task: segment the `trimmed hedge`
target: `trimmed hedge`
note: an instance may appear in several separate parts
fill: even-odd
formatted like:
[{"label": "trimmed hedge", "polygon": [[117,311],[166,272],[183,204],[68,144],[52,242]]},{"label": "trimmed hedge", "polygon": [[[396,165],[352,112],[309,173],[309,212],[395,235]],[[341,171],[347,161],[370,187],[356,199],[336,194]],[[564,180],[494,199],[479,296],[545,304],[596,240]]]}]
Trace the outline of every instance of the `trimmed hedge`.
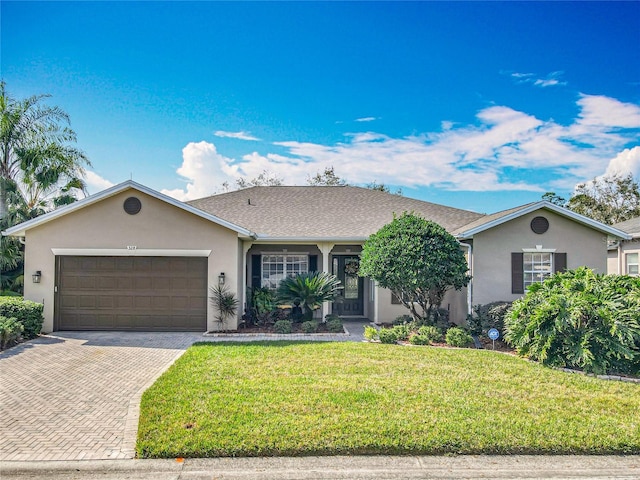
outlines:
[{"label": "trimmed hedge", "polygon": [[33,301],[25,300],[20,297],[12,297],[4,296],[0,298],[0,316],[10,318],[14,318],[23,325],[23,335],[24,339],[31,339],[37,337],[41,331],[43,323],[43,311],[44,305]]}]

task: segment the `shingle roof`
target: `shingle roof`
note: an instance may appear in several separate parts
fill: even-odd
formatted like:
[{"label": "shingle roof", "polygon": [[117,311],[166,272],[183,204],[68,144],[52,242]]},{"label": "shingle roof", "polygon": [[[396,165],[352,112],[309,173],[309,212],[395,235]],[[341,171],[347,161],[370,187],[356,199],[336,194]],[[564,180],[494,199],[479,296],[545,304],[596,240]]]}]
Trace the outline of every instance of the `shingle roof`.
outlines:
[{"label": "shingle roof", "polygon": [[459,227],[452,232],[453,235],[457,235],[473,230],[486,224],[489,224],[502,218],[508,216],[535,204],[536,202],[531,203],[527,204],[516,207],[498,212],[489,215],[485,215],[472,222],[468,224],[463,225]]},{"label": "shingle roof", "polygon": [[613,227],[628,233],[635,237],[640,237],[640,217],[636,217],[626,221],[618,223],[613,225]]},{"label": "shingle roof", "polygon": [[391,221],[394,214],[399,215],[406,211],[415,213],[442,226],[450,232],[462,226],[483,218],[483,214],[459,209],[365,188],[349,186],[279,186],[275,187],[253,187],[187,202],[192,206],[256,233],[263,237],[286,238],[308,238],[347,239],[366,238]]}]

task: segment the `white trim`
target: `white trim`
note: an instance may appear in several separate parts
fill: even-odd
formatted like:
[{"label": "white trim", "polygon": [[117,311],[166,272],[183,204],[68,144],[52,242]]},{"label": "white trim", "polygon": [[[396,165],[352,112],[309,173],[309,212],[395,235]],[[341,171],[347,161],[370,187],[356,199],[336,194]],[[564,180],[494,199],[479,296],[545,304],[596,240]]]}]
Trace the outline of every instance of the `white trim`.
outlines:
[{"label": "white trim", "polygon": [[336,237],[271,237],[267,235],[258,235],[256,239],[253,243],[255,244],[268,243],[266,244],[275,243],[302,244],[309,243],[327,242],[332,243],[335,245],[352,245],[350,244],[365,242],[370,237],[345,237],[347,238]]},{"label": "white trim", "polygon": [[185,203],[130,180],[114,186],[78,201],[66,206],[60,208],[31,220],[16,225],[2,232],[4,236],[25,236],[27,230],[48,222],[100,201],[118,194],[129,189],[133,189],[205,219],[232,230],[243,236],[250,237],[256,237],[254,233],[244,228],[210,214]]},{"label": "white trim", "polygon": [[546,201],[541,201],[533,204],[527,205],[511,213],[466,231],[461,232],[455,236],[458,238],[470,238],[474,235],[540,209],[545,209],[588,226],[594,229],[615,237],[629,240],[632,236],[626,233],[621,230],[614,228],[592,219]]},{"label": "white trim", "polygon": [[57,256],[128,256],[151,257],[209,257],[212,251],[208,250],[165,249],[101,249],[79,248],[51,248],[52,253]]},{"label": "white trim", "polygon": [[522,248],[522,252],[527,253],[555,253],[557,249],[553,248],[554,249],[544,248]]}]

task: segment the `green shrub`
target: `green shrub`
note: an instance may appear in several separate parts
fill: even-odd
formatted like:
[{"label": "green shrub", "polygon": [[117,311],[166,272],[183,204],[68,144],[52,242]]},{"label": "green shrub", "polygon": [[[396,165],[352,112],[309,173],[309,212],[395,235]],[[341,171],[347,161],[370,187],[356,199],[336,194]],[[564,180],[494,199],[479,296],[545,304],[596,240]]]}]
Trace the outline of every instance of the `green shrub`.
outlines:
[{"label": "green shrub", "polygon": [[431,343],[429,337],[415,333],[409,337],[409,343],[416,345],[430,345]]},{"label": "green shrub", "polygon": [[364,327],[364,338],[370,342],[379,339],[378,334],[378,330],[375,328],[368,325]]},{"label": "green shrub", "polygon": [[448,329],[445,336],[445,340],[448,345],[456,347],[466,347],[471,344],[473,340],[470,334],[465,330],[459,327],[453,327]]},{"label": "green shrub", "polygon": [[300,327],[303,333],[314,333],[317,331],[318,327],[318,323],[315,321],[306,321],[302,323]]},{"label": "green shrub", "polygon": [[397,317],[392,321],[392,325],[400,325],[407,324],[413,322],[413,316],[409,315],[404,314],[406,315],[401,315]]},{"label": "green shrub", "polygon": [[343,333],[344,329],[342,321],[339,317],[335,317],[328,320],[327,319],[326,325],[329,332],[336,333]]},{"label": "green shrub", "polygon": [[275,322],[273,328],[276,333],[283,334],[290,334],[292,331],[292,321],[286,319],[282,319]]},{"label": "green shrub", "polygon": [[483,305],[477,305],[473,306],[473,315],[467,317],[467,323],[471,334],[476,336],[485,335],[486,337],[488,331],[492,328],[496,328],[502,335],[504,332],[505,318],[512,304],[511,302],[498,301]]},{"label": "green shrub", "polygon": [[35,338],[40,334],[43,323],[43,304],[38,303],[31,301],[25,300],[20,297],[0,297],[0,315],[9,318],[15,318],[24,326],[23,336],[27,339]]},{"label": "green shrub", "polygon": [[395,332],[396,340],[403,341],[407,341],[413,330],[413,324],[404,324],[402,325],[396,325],[391,328]]},{"label": "green shrub", "polygon": [[531,285],[525,297],[515,302],[506,320],[505,340],[517,349],[518,354],[529,357],[546,365],[582,369],[586,372],[599,374],[609,372],[630,373],[636,375],[640,372],[640,278],[616,275],[599,275],[584,266],[572,271],[558,273],[540,284]]},{"label": "green shrub", "polygon": [[429,343],[434,343],[441,342],[443,337],[441,330],[434,326],[422,326],[417,330],[417,334],[427,338]]},{"label": "green shrub", "polygon": [[15,318],[8,318],[0,315],[0,349],[4,350],[6,348],[20,341],[21,339],[24,328],[22,324]]},{"label": "green shrub", "polygon": [[383,328],[378,331],[378,336],[381,342],[385,344],[394,344],[398,341],[397,332],[392,328]]}]

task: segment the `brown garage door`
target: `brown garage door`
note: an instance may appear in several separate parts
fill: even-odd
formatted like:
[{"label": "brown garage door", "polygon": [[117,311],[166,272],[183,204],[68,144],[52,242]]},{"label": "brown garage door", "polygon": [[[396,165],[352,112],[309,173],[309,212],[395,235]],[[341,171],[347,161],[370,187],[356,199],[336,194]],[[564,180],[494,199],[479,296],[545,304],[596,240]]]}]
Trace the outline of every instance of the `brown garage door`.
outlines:
[{"label": "brown garage door", "polygon": [[207,258],[197,257],[102,257],[58,256],[57,263],[56,330],[63,330],[205,331],[207,308]]}]

